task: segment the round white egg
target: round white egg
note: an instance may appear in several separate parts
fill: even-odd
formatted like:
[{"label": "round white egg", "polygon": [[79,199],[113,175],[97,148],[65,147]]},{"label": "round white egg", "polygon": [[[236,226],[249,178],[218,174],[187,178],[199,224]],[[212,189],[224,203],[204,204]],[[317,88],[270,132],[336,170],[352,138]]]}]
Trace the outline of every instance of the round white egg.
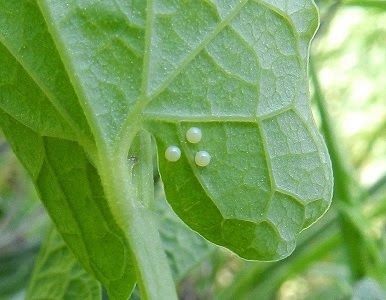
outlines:
[{"label": "round white egg", "polygon": [[196,153],[195,158],[195,162],[198,166],[203,167],[207,166],[210,162],[211,161],[211,157],[209,153],[206,151],[200,151]]},{"label": "round white egg", "polygon": [[188,141],[189,142],[195,144],[200,142],[202,138],[202,132],[200,128],[195,127],[191,127],[186,133],[186,138]]},{"label": "round white egg", "polygon": [[175,146],[170,146],[166,149],[165,153],[165,157],[168,161],[173,162],[175,162],[179,160],[181,156],[181,151],[179,147]]}]

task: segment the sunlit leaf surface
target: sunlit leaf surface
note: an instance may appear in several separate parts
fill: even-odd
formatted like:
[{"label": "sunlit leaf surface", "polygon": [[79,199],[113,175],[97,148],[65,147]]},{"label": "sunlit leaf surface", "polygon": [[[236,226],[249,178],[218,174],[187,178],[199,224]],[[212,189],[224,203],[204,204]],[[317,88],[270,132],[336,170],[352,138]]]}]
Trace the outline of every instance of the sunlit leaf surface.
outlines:
[{"label": "sunlit leaf surface", "polygon": [[[112,298],[121,299],[130,295],[135,279],[132,259],[139,250],[138,243],[132,256],[133,245],[141,238],[139,233],[123,233],[125,216],[138,216],[127,212],[137,207],[117,197],[119,188],[112,184],[117,169],[129,151],[130,142],[139,130],[146,129],[155,137],[158,149],[159,169],[169,204],[186,224],[212,242],[228,248],[244,258],[258,260],[276,260],[286,257],[293,251],[298,234],[323,215],[330,203],[332,187],[332,173],[327,151],[313,121],[309,107],[307,73],[308,46],[319,22],[316,9],[311,0],[281,1],[167,1],[163,0],[143,1],[84,1],[66,0],[12,1],[1,0],[0,5],[0,59],[9,70],[0,79],[0,124],[17,154],[30,173],[51,216],[64,238],[85,268],[96,276],[107,288]],[[201,129],[202,139],[195,145],[186,140],[186,131],[193,126]],[[174,163],[165,159],[165,149],[173,145],[181,149],[181,158]],[[195,156],[198,151],[207,151],[211,157],[209,164],[202,168],[196,164]]]}]

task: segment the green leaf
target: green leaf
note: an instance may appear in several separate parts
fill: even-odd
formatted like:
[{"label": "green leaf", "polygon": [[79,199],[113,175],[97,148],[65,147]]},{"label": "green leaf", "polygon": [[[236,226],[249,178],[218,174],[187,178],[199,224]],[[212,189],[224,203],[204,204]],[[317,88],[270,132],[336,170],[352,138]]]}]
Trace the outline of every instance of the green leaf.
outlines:
[{"label": "green leaf", "polygon": [[[136,103],[141,95],[141,77],[143,61],[145,26],[145,1],[84,1],[80,2],[72,0],[66,1],[39,1],[38,2],[54,39],[87,117],[90,123],[99,146],[106,145],[110,147],[120,141],[122,131],[127,120],[128,126],[132,127],[134,122],[131,118],[138,116],[129,114],[137,110]],[[132,139],[137,132],[133,131]]]},{"label": "green leaf", "polygon": [[[48,32],[46,24],[35,1],[25,0],[18,0],[12,1],[0,0],[0,25],[1,59],[3,84],[7,84],[7,88],[14,98],[6,100],[14,104],[13,116],[21,115],[34,121],[44,123],[41,125],[48,125],[43,129],[50,130],[63,124],[63,118],[78,136],[79,141],[85,145],[92,144],[91,132],[82,109],[79,103],[51,37]],[[23,85],[15,86],[15,76],[19,79],[26,78]],[[58,117],[56,113],[52,112],[54,106],[62,116]],[[30,99],[30,95],[36,95],[36,99]],[[27,126],[38,126],[29,122]],[[32,107],[28,108],[27,100]],[[31,101],[35,101],[35,105],[31,105]],[[38,117],[32,118],[36,113]],[[43,136],[45,132],[39,131]],[[41,97],[42,93],[46,97]]]},{"label": "green leaf", "polygon": [[[110,291],[113,298],[130,294],[135,282],[135,276],[132,270],[130,251],[125,235],[118,227],[110,214],[95,166],[96,161],[91,133],[85,117],[51,37],[47,30],[46,24],[35,2],[19,0],[14,2],[0,1],[0,61],[2,65],[0,81],[0,124],[18,157],[30,174],[49,213],[68,244],[86,269],[97,277]],[[109,261],[112,256],[114,261]],[[78,143],[85,148],[79,147]]]},{"label": "green leaf", "polygon": [[4,46],[0,44],[0,66],[1,64],[0,75],[1,81],[0,108],[5,112],[13,116],[20,122],[29,127],[41,135],[75,140],[76,138],[73,131],[40,89],[36,85],[31,79],[24,69],[20,66],[16,60],[8,51]]},{"label": "green leaf", "polygon": [[97,299],[101,299],[101,287],[98,281],[86,272],[79,263],[56,230],[52,228],[48,234],[45,242],[42,246],[40,252],[32,277],[26,299],[87,299],[93,300]]},{"label": "green leaf", "polygon": [[[308,46],[317,26],[317,13],[313,2],[304,0],[278,3],[269,1],[249,2],[245,1],[211,2],[169,2],[157,0],[149,2],[145,22],[143,5],[136,2],[125,3],[120,1],[97,3],[85,1],[80,4],[74,2],[40,1],[44,14],[52,24],[50,28],[69,70],[78,76],[77,92],[84,99],[85,107],[100,146],[107,148],[106,153],[126,152],[133,135],[141,126],[141,118],[145,117],[149,129],[157,138],[160,170],[169,203],[181,218],[191,227],[213,242],[229,248],[245,258],[268,260],[284,258],[293,251],[298,233],[318,219],[330,205],[332,182],[331,168],[326,148],[313,122],[308,102],[307,71]],[[202,128],[204,137],[198,146],[186,144],[184,133],[192,125]],[[167,145],[179,145],[183,151],[183,159],[173,164],[163,159]],[[194,164],[194,153],[202,148],[212,154],[212,163],[202,170]],[[114,54],[107,56],[107,49]]]},{"label": "green leaf", "polygon": [[160,186],[156,194],[157,205],[156,210],[159,217],[159,231],[172,273],[175,282],[178,283],[184,278],[189,271],[206,257],[215,250],[215,247],[185,225],[172,210],[167,204],[163,190]]},{"label": "green leaf", "polygon": [[[317,220],[328,208],[331,200],[332,180],[331,167],[326,148],[313,122],[308,102],[307,67],[307,48],[317,26],[317,13],[312,1],[285,1],[281,4],[266,1],[240,3],[229,11],[219,4],[197,4],[194,11],[185,4],[162,6],[152,16],[152,34],[150,39],[149,82],[163,81],[149,89],[156,94],[145,111],[150,129],[157,139],[160,170],[168,201],[180,217],[191,227],[213,242],[226,247],[247,259],[274,260],[287,256],[294,250],[296,238],[299,232]],[[201,128],[203,135],[202,141],[197,146],[186,142],[185,132],[192,126]],[[168,162],[163,154],[169,145],[179,145],[183,154],[181,160],[175,163]],[[198,167],[194,161],[195,153],[200,150],[207,150],[212,158],[211,163],[205,168]],[[193,34],[189,31],[196,27],[184,17],[194,12],[196,22],[205,25]],[[172,49],[185,49],[180,56]]]},{"label": "green leaf", "polygon": [[115,222],[107,205],[104,193],[102,189],[99,177],[93,165],[91,165],[81,147],[75,142],[57,138],[43,137],[22,124],[0,109],[0,125],[4,131],[7,139],[14,151],[29,173],[33,180],[38,192],[52,219],[65,240],[87,271],[95,275],[110,292],[112,299],[126,297],[130,294],[135,282],[130,255],[130,250],[125,235]]},{"label": "green leaf", "polygon": [[[255,1],[239,0],[215,1],[117,0],[113,1],[37,0],[41,13],[36,8],[34,1],[19,1],[16,5],[3,0],[0,7],[5,7],[0,24],[0,40],[10,53],[43,93],[74,134],[68,138],[63,132],[45,133],[30,113],[22,109],[2,107],[0,120],[14,148],[34,179],[43,200],[63,237],[87,270],[94,273],[106,286],[113,298],[124,298],[129,295],[134,281],[134,269],[144,299],[176,298],[155,223],[150,213],[152,192],[149,139],[148,131],[152,133],[157,141],[160,171],[168,202],[183,221],[210,241],[226,247],[247,259],[273,260],[285,257],[293,251],[297,235],[324,214],[330,203],[332,187],[331,167],[326,148],[313,121],[308,101],[307,64],[309,43],[318,25],[317,11],[312,0]],[[39,65],[38,44],[45,41],[49,42],[43,52],[58,72],[57,80],[44,84],[54,73],[53,68]],[[185,133],[192,126],[200,127],[203,133],[203,141],[194,145],[186,142]],[[182,158],[173,164],[164,158],[165,150],[170,144],[182,148]],[[195,165],[194,156],[198,150],[207,150],[213,159],[204,169]],[[140,151],[131,160],[126,158],[132,152],[134,143]],[[30,5],[33,9],[32,18],[24,13]],[[22,52],[24,46],[31,42],[27,52]],[[71,104],[65,104],[67,92]],[[88,125],[92,133],[93,140],[88,133]]]}]

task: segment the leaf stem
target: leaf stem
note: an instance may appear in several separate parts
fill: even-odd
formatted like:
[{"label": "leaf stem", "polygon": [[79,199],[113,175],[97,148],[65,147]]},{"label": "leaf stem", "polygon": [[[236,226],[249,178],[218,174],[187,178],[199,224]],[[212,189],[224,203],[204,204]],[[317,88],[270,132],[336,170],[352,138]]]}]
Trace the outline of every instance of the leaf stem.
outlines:
[{"label": "leaf stem", "polygon": [[174,284],[160,237],[158,232],[158,228],[153,212],[148,208],[152,206],[154,195],[152,156],[151,139],[150,134],[144,131],[140,131],[134,140],[128,157],[121,157],[105,159],[102,167],[104,183],[114,213],[118,217],[118,221],[126,233],[132,252],[132,257],[141,295],[141,299],[158,300],[164,299],[169,300],[177,299],[175,288]]}]

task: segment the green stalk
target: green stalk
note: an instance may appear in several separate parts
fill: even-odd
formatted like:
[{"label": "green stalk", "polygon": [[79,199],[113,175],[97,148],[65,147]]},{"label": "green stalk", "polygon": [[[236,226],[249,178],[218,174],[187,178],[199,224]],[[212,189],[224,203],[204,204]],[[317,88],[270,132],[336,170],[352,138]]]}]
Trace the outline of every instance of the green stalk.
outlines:
[{"label": "green stalk", "polygon": [[362,0],[353,0],[344,2],[345,7],[346,6],[350,6],[368,8],[372,8],[384,10],[386,9],[386,1],[381,1],[377,0],[373,1],[369,0],[364,1]]},{"label": "green stalk", "polygon": [[358,199],[354,197],[352,192],[353,180],[348,171],[346,165],[345,157],[341,152],[331,120],[326,107],[326,102],[323,95],[315,69],[311,60],[309,67],[311,78],[315,92],[315,98],[321,119],[321,126],[330,155],[332,163],[334,175],[334,198],[337,200],[335,204],[337,207],[340,215],[339,220],[343,238],[344,240],[352,274],[353,280],[357,280],[367,275],[374,275],[378,277],[382,275],[379,252],[374,242],[366,236],[366,226],[367,222],[361,213]]},{"label": "green stalk", "polygon": [[386,179],[386,174],[385,174],[375,183],[364,193],[363,192],[362,198],[368,199],[370,205],[370,209],[367,210],[367,215],[372,219],[376,218],[380,218],[386,215]]},{"label": "green stalk", "polygon": [[379,180],[371,187],[369,189],[366,194],[367,195],[373,195],[377,193],[383,189],[386,189],[386,174],[382,175]]},{"label": "green stalk", "polygon": [[386,132],[386,120],[384,120],[382,124],[372,133],[370,138],[368,139],[367,144],[365,150],[363,150],[361,156],[355,161],[355,165],[358,170],[366,161],[368,157],[368,153],[370,153],[376,143],[379,139],[380,135],[381,137],[384,132]]},{"label": "green stalk", "polygon": [[158,228],[155,217],[149,208],[154,200],[154,190],[151,140],[149,133],[142,131],[141,130],[132,144],[132,150],[129,158],[119,156],[116,158],[109,156],[105,156],[101,161],[102,179],[108,195],[114,214],[125,231],[132,251],[132,257],[141,295],[141,299],[158,300],[170,300],[177,299],[176,291],[161,240],[158,232]]},{"label": "green stalk", "polygon": [[310,73],[315,93],[315,98],[321,119],[321,127],[329,152],[332,164],[334,175],[334,196],[347,204],[355,205],[355,200],[351,196],[350,185],[352,184],[352,180],[347,169],[346,162],[340,148],[335,135],[335,130],[333,129],[332,122],[325,105],[325,101],[313,63],[310,60],[309,67]]}]

